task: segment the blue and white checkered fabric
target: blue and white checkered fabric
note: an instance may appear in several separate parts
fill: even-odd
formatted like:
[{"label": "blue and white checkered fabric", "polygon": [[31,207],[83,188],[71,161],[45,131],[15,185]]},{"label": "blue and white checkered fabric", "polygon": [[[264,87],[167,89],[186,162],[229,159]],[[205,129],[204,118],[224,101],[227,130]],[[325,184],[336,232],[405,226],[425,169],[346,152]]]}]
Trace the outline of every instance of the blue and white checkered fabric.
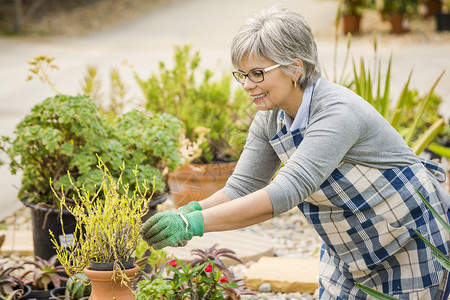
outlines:
[{"label": "blue and white checkered fabric", "polygon": [[402,299],[415,299],[404,295],[426,290],[434,294],[425,299],[435,299],[436,294],[441,292],[439,286],[443,280],[444,272],[443,268],[433,257],[430,250],[412,229],[416,229],[444,253],[448,254],[450,235],[437,221],[424,204],[414,189],[415,186],[428,200],[445,220],[448,208],[439,198],[446,195],[441,193],[437,182],[421,161],[411,166],[397,169],[383,170],[345,163],[338,167],[322,185],[320,190],[312,195],[299,206],[321,236],[326,246],[326,250],[321,260],[320,281],[325,290],[344,299],[364,299],[352,282],[358,282]]},{"label": "blue and white checkered fabric", "polygon": [[[321,299],[367,299],[367,295],[359,290],[353,283],[358,282],[401,299],[441,299],[446,280],[447,273],[432,255],[431,251],[412,229],[417,230],[445,254],[449,253],[450,235],[437,221],[421,200],[414,187],[420,191],[442,217],[447,220],[450,198],[443,190],[436,179],[445,180],[445,172],[436,162],[422,160],[408,167],[383,170],[343,162],[327,179],[316,192],[298,206],[315,228],[323,240],[325,245],[321,256],[320,273]],[[284,163],[302,140],[301,131],[291,133],[282,129],[276,136],[284,141],[282,146],[272,145],[280,158]]]}]

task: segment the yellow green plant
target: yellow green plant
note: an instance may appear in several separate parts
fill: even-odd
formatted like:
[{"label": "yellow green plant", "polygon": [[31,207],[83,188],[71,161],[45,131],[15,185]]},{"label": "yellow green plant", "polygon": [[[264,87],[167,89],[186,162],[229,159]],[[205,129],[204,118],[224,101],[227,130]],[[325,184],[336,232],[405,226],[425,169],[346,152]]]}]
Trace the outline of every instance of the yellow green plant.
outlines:
[{"label": "yellow green plant", "polygon": [[[113,270],[121,275],[122,263],[132,259],[140,238],[139,230],[142,216],[148,211],[148,206],[151,197],[148,193],[148,189],[145,182],[140,184],[136,182],[134,191],[129,191],[130,184],[122,182],[122,176],[115,180],[99,156],[97,168],[103,173],[103,182],[92,196],[84,187],[80,188],[74,187],[77,193],[73,196],[75,205],[68,204],[65,197],[64,187],[61,188],[61,196],[53,189],[53,182],[49,182],[62,207],[67,210],[75,217],[76,225],[73,242],[68,241],[66,236],[66,243],[59,243],[51,231],[52,241],[56,248],[58,260],[70,276],[83,272],[84,268],[88,266],[90,261],[101,263],[113,263]],[[137,165],[134,172],[137,182]],[[64,226],[61,214],[61,223],[64,234]],[[124,163],[121,168],[122,174],[125,169]]]},{"label": "yellow green plant", "polygon": [[[440,74],[428,92],[425,97],[420,97],[415,101],[411,101],[411,97],[418,97],[409,88],[412,72],[411,71],[399,97],[394,106],[392,104],[390,94],[392,55],[389,60],[383,86],[381,75],[381,60],[376,61],[377,69],[374,73],[368,68],[366,68],[362,58],[359,66],[359,75],[357,65],[353,60],[353,70],[354,78],[353,85],[356,93],[368,101],[398,132],[402,134],[406,142],[418,156],[445,126],[445,120],[436,114],[432,124],[426,127],[424,133],[423,123],[425,114],[433,99],[435,99],[434,89],[442,77],[445,71]],[[406,120],[408,124],[402,123],[401,120],[411,110],[415,110],[415,114]],[[375,95],[373,91],[375,88]]]},{"label": "yellow green plant", "polygon": [[41,55],[36,57],[31,61],[27,62],[30,66],[29,71],[32,73],[26,77],[27,82],[36,78],[40,79],[41,82],[49,85],[56,94],[60,94],[54,83],[50,79],[49,74],[51,70],[59,70],[59,67],[53,63],[54,59],[46,56]]}]

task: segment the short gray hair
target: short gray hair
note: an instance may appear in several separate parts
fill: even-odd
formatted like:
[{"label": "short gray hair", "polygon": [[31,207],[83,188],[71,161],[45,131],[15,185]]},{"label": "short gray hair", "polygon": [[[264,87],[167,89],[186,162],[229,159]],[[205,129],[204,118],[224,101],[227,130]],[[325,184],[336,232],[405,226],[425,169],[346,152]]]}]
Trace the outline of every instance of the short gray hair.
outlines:
[{"label": "short gray hair", "polygon": [[233,66],[238,70],[242,59],[247,56],[250,58],[258,60],[263,59],[269,59],[282,66],[282,70],[287,74],[291,75],[300,68],[292,66],[296,59],[301,59],[303,62],[303,69],[297,83],[303,89],[315,83],[321,75],[316,44],[310,27],[306,21],[300,14],[281,5],[276,5],[266,10],[262,10],[256,13],[251,17],[242,25],[232,41],[231,48],[231,57]]}]

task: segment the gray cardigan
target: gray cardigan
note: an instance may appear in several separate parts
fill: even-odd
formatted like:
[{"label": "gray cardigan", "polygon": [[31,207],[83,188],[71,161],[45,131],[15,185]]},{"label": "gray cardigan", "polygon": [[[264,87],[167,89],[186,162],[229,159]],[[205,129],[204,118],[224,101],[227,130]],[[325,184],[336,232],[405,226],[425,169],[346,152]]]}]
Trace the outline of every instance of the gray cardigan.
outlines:
[{"label": "gray cardigan", "polygon": [[345,87],[332,83],[322,77],[314,92],[310,109],[310,119],[305,131],[303,141],[289,160],[279,171],[276,177],[272,180],[273,176],[280,166],[280,160],[269,142],[277,132],[277,120],[278,110],[264,111],[258,111],[251,125],[245,146],[233,174],[228,180],[225,187],[221,191],[228,195],[232,199],[238,198],[263,188],[267,191],[270,196],[274,210],[273,215],[278,215],[291,209],[317,190],[324,181],[337,167],[342,162],[346,162],[381,169],[404,167],[417,162],[418,158],[396,130],[366,101]]}]

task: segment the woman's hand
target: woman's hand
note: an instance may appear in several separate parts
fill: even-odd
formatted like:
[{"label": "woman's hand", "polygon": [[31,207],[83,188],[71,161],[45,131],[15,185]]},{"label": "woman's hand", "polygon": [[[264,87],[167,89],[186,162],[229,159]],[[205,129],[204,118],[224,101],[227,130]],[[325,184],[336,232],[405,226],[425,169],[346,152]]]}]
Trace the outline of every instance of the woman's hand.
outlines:
[{"label": "woman's hand", "polygon": [[177,246],[180,244],[185,244],[185,242],[191,240],[193,236],[202,236],[204,233],[204,228],[203,219],[201,211],[196,211],[186,214],[168,211],[155,215],[145,222],[141,229],[142,236],[145,241],[156,250],[157,250],[170,246]]}]

